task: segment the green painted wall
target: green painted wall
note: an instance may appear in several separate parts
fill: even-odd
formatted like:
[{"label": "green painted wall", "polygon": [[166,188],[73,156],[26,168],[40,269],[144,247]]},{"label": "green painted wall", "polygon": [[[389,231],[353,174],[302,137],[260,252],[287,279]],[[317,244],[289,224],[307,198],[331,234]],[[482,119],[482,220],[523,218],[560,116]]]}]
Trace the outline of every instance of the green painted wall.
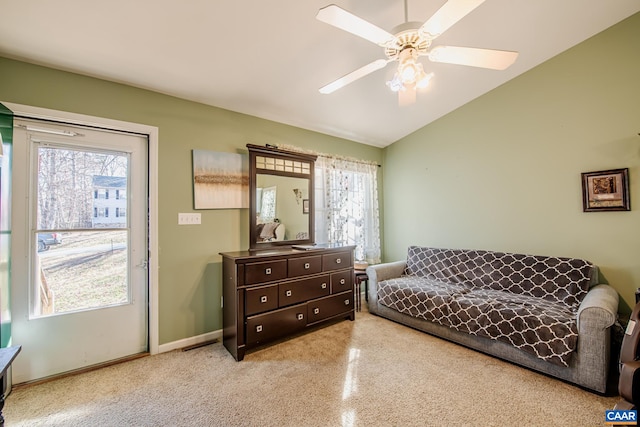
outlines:
[{"label": "green painted wall", "polygon": [[159,342],[162,344],[220,329],[222,320],[220,305],[221,287],[221,258],[219,252],[248,249],[248,209],[212,210],[197,211],[202,213],[202,226],[177,226],[177,212],[193,212],[191,149],[200,149],[227,152],[246,151],[245,144],[290,144],[313,150],[381,162],[382,156],[381,149],[249,116],[115,83],[7,59],[0,57],[0,101],[10,102],[156,126],[159,128],[159,238],[160,254],[159,305]]},{"label": "green painted wall", "polygon": [[[634,304],[633,292],[640,286],[640,92],[640,14],[636,14],[386,148],[384,155],[385,177],[383,188],[385,219],[385,260],[404,259],[409,244],[457,248],[471,248],[585,258],[599,265],[602,275],[624,298],[623,311]],[[581,173],[624,167],[630,168],[631,212],[582,213]]]}]

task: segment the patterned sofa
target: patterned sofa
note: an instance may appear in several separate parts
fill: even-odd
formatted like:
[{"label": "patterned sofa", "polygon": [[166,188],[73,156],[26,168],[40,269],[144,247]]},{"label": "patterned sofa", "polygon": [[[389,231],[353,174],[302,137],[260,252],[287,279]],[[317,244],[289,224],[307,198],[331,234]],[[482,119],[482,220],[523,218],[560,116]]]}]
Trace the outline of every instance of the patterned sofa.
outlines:
[{"label": "patterned sofa", "polygon": [[617,319],[618,293],[610,286],[597,283],[597,267],[584,260],[475,250],[445,249],[411,246],[406,260],[367,267],[369,280],[368,299],[370,312],[383,317],[601,393],[606,393],[610,361],[611,327]]}]

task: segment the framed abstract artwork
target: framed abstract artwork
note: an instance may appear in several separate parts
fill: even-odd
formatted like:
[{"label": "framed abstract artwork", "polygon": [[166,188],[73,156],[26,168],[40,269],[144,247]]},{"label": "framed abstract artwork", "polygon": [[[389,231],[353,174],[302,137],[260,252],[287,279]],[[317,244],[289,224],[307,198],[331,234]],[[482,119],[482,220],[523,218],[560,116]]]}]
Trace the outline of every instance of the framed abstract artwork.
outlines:
[{"label": "framed abstract artwork", "polygon": [[630,211],[630,198],[629,185],[628,168],[617,169],[582,173],[583,212],[610,211]]},{"label": "framed abstract artwork", "polygon": [[193,150],[193,175],[194,209],[216,209],[249,208],[249,179],[248,156],[240,154],[199,150]]}]

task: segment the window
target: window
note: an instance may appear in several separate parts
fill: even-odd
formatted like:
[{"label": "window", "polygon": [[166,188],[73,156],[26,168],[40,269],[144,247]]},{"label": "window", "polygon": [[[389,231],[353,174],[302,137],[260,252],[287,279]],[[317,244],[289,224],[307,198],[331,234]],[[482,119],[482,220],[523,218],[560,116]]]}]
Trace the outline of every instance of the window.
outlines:
[{"label": "window", "polygon": [[94,208],[94,218],[105,218],[109,216],[109,209],[104,207],[100,207],[102,208]]},{"label": "window", "polygon": [[380,247],[379,214],[377,191],[377,165],[372,163],[318,156],[315,166],[315,200],[316,242],[321,243],[329,243],[356,246],[355,253],[356,260],[372,263],[379,263],[381,254]]},{"label": "window", "polygon": [[261,196],[260,200],[258,204],[260,206],[259,211],[259,218],[258,223],[264,223],[271,222],[275,219],[276,213],[276,187],[268,187],[266,188],[262,188],[259,193]]},{"label": "window", "polygon": [[[116,223],[126,224],[126,209],[112,206],[114,202],[109,200],[109,190],[96,181],[121,180],[126,189],[130,160],[129,155],[117,152],[93,151],[87,146],[80,147],[60,144],[44,144],[33,142],[37,160],[37,169],[34,178],[38,190],[34,206],[38,227],[34,235],[34,243],[37,248],[37,261],[33,266],[36,280],[33,284],[31,315],[37,317],[128,303],[130,298],[128,277],[129,265],[127,246],[128,230],[112,230],[119,227]],[[112,172],[122,176],[109,176],[97,175],[105,170],[105,165],[112,166]],[[113,220],[114,207],[116,215],[123,217]]]}]

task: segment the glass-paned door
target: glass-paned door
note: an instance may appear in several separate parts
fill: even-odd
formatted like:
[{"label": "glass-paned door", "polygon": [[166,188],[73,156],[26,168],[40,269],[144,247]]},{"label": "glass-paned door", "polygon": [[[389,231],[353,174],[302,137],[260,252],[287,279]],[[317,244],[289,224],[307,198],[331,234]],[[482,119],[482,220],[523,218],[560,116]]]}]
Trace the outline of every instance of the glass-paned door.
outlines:
[{"label": "glass-paned door", "polygon": [[[14,234],[23,229],[28,238],[27,245],[17,244],[16,252],[25,254],[24,263],[17,262],[13,282],[15,286],[14,311],[21,319],[14,321],[14,342],[23,345],[22,363],[14,364],[14,384],[40,378],[147,351],[147,226],[146,137],[137,135],[25,121],[16,124],[14,162],[25,163],[25,173],[17,178],[16,190],[24,189],[28,197],[17,196],[20,201],[14,204]],[[26,277],[25,285],[17,285],[15,275]]]}]

